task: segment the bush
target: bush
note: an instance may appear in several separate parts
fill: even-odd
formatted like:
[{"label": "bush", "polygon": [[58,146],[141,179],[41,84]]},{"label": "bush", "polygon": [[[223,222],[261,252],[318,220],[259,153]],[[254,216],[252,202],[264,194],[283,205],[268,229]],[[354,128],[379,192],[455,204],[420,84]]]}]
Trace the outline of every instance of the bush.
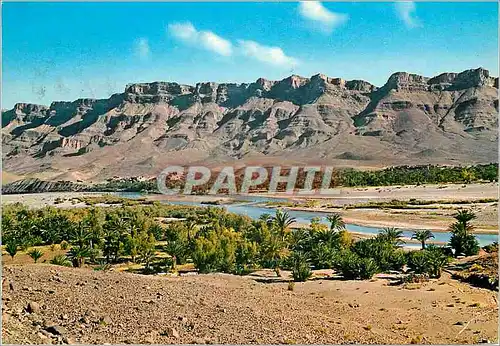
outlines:
[{"label": "bush", "polygon": [[55,255],[50,261],[51,264],[62,266],[70,266],[72,265],[70,260],[69,260],[67,256],[63,255]]},{"label": "bush", "polygon": [[418,251],[412,251],[408,253],[408,266],[411,271],[417,274],[422,274],[427,273],[429,267],[425,250],[422,250]]},{"label": "bush", "polygon": [[221,272],[232,273],[235,269],[235,263],[238,233],[237,233],[232,230],[222,230],[207,230],[204,235],[199,236],[194,243],[194,249],[192,255],[194,264],[200,273]]},{"label": "bush", "polygon": [[441,248],[437,247],[438,246],[429,245],[426,251],[428,266],[428,270],[427,272],[431,278],[440,278],[443,267],[449,263],[449,258],[444,253]]},{"label": "bush", "polygon": [[378,267],[376,263],[373,259],[369,258],[362,258],[361,260],[360,258],[359,269],[359,278],[363,280],[367,279],[371,279],[378,271]]},{"label": "bush", "polygon": [[336,257],[337,250],[333,249],[333,248],[326,244],[318,244],[313,246],[310,252],[310,256],[311,262],[315,269],[327,269],[332,268]]},{"label": "bush", "polygon": [[375,262],[380,271],[396,270],[401,271],[406,262],[406,258],[403,251],[395,246],[392,239],[387,239],[384,237],[378,237],[374,238],[366,239],[356,242],[352,247],[352,251],[362,258],[372,258]]},{"label": "bush", "polygon": [[5,249],[7,252],[7,253],[11,256],[12,260],[17,253],[18,247],[17,241],[16,243],[15,240],[11,240],[5,245]]},{"label": "bush", "polygon": [[454,249],[456,257],[462,254],[466,256],[470,256],[478,254],[480,248],[477,239],[472,234],[468,234],[464,232],[456,232],[458,233],[453,233],[450,239],[450,247]]},{"label": "bush", "polygon": [[67,250],[69,247],[69,243],[67,241],[63,240],[62,242],[61,240],[60,246],[61,250]]},{"label": "bush", "polygon": [[173,264],[183,264],[186,262],[189,251],[189,249],[188,244],[181,240],[172,240],[167,243],[167,244],[164,249],[165,249],[165,252],[169,254],[174,260],[175,258],[175,263]]},{"label": "bush", "polygon": [[483,247],[483,250],[487,252],[488,253],[497,253],[499,251],[498,242],[493,242],[495,243],[489,244]]},{"label": "bush", "polygon": [[238,243],[238,245],[235,254],[235,260],[236,268],[235,270],[236,274],[241,275],[248,274],[255,267],[258,260],[258,248],[257,243],[243,240]]},{"label": "bush", "polygon": [[34,249],[30,251],[29,250],[28,255],[34,260],[35,264],[43,255],[43,252],[38,249]]},{"label": "bush", "polygon": [[292,268],[292,274],[294,281],[301,282],[307,281],[312,274],[309,263],[308,258],[305,253],[299,252],[295,252],[290,256],[290,260]]},{"label": "bush", "polygon": [[336,265],[336,269],[339,270],[342,275],[345,279],[370,279],[375,273],[379,272],[379,268],[374,260],[370,258],[362,258],[357,254],[353,252],[349,251],[344,251],[341,255],[339,261]]},{"label": "bush", "polygon": [[442,248],[433,245],[429,245],[426,250],[413,251],[408,254],[408,265],[411,271],[416,274],[426,274],[432,278],[440,278],[443,267],[449,263],[449,258],[444,252]]}]

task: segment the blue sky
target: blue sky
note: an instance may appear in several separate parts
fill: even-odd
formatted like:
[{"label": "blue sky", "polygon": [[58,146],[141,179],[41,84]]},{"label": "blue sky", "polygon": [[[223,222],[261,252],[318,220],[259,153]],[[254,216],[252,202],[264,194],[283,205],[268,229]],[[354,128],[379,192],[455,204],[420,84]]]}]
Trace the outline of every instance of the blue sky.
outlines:
[{"label": "blue sky", "polygon": [[329,76],[350,79],[364,79],[381,86],[394,71],[406,71],[430,76],[447,71],[460,71],[481,66],[498,76],[498,3],[377,3],[295,2],[275,3],[3,3],[3,83],[2,108],[10,108],[17,102],[49,104],[54,100],[72,100],[82,97],[103,98],[122,91],[128,82],[173,81],[192,84],[199,81],[250,82],[258,78],[281,79],[293,73],[308,76],[321,72]]}]

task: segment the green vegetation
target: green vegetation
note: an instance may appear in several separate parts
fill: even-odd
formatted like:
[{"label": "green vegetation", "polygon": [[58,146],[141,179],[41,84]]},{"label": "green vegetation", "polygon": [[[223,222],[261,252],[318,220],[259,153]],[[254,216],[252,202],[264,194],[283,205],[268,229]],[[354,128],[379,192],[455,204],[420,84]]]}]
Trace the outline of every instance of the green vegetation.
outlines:
[{"label": "green vegetation", "polygon": [[43,252],[38,249],[34,249],[30,251],[29,250],[28,255],[34,260],[35,264],[43,255]]},{"label": "green vegetation", "polygon": [[434,238],[434,236],[430,230],[418,230],[414,232],[411,239],[413,239],[417,240],[421,242],[422,250],[424,250],[426,241],[432,238]]},{"label": "green vegetation", "polygon": [[470,211],[466,210],[459,210],[455,215],[456,222],[450,226],[449,230],[452,234],[450,241],[450,246],[454,251],[455,257],[462,255],[469,256],[478,254],[480,248],[477,240],[472,233],[474,227],[470,223],[470,221],[476,218],[475,214]]},{"label": "green vegetation", "polygon": [[[14,258],[20,243],[29,248],[34,246],[59,244],[66,254],[54,257],[49,263],[57,265],[80,267],[91,264],[95,269],[109,268],[111,264],[130,262],[145,273],[162,272],[176,270],[178,264],[192,263],[200,273],[221,272],[243,275],[260,268],[273,269],[279,277],[282,269],[291,270],[294,281],[305,281],[310,278],[313,269],[332,269],[346,279],[370,279],[375,273],[396,271],[401,273],[407,264],[412,273],[439,277],[442,269],[448,262],[444,249],[433,246],[425,246],[425,241],[431,238],[432,233],[425,231],[417,231],[413,237],[422,242],[422,250],[407,253],[402,248],[402,232],[395,228],[385,228],[376,237],[354,241],[339,214],[332,214],[328,217],[329,225],[321,224],[319,218],[313,219],[309,226],[292,231],[290,227],[295,220],[285,211],[277,210],[274,216],[265,214],[258,220],[230,213],[222,208],[163,205],[153,204],[120,205],[66,209],[48,207],[40,209],[29,209],[20,204],[4,206],[2,225],[6,251]],[[454,232],[450,244],[456,251],[456,255],[477,253],[477,242],[470,232],[472,228],[470,221],[476,216],[468,211],[460,211],[455,215],[456,222],[449,228]],[[43,255],[40,250],[32,250],[28,253],[36,261]],[[167,223],[162,222],[163,218],[176,218],[180,220]]]},{"label": "green vegetation", "polygon": [[50,261],[51,264],[62,266],[71,266],[72,264],[70,260],[64,255],[55,255]]},{"label": "green vegetation", "polygon": [[442,268],[449,263],[449,258],[444,253],[441,249],[435,246],[428,246],[425,250],[410,252],[408,255],[408,266],[413,273],[418,274],[428,274],[430,277],[439,278],[441,275]]},{"label": "green vegetation", "polygon": [[432,165],[420,166],[398,166],[376,171],[360,171],[352,169],[342,170],[339,175],[339,185],[346,186],[377,186],[400,185],[425,184],[450,183],[470,183],[474,181],[486,181],[493,182],[498,180],[498,164],[492,162],[492,164],[469,166],[470,167],[454,166],[436,166]]},{"label": "green vegetation", "polygon": [[[340,169],[333,172],[330,187],[344,186],[346,187],[367,186],[410,185],[450,183],[494,182],[498,180],[498,163],[469,166],[438,166],[434,165],[416,166],[399,166],[378,170],[363,171],[352,169]],[[145,180],[136,178],[115,178],[101,184],[97,184],[86,188],[85,191],[112,192],[122,191],[127,192],[141,192],[158,193],[156,179]],[[193,194],[204,194],[210,190],[218,174],[213,173],[209,182],[201,186],[196,186],[193,190]],[[306,179],[306,174],[302,169],[298,171],[297,188],[302,188]],[[184,187],[183,178],[173,181],[167,180],[167,188]],[[243,180],[244,168],[235,172],[237,189],[239,190]],[[316,175],[312,185],[314,189],[320,188],[323,177],[322,173]],[[252,191],[268,188],[269,180],[259,186],[252,188]],[[310,201],[307,206],[312,207],[316,206],[316,201]],[[278,190],[284,190],[284,184],[278,184]],[[267,168],[270,177],[272,167]],[[284,168],[282,174],[286,174],[288,169]]]},{"label": "green vegetation", "polygon": [[11,257],[13,259],[16,254],[17,254],[18,248],[17,242],[15,240],[11,240],[6,244],[5,248],[7,252]]}]

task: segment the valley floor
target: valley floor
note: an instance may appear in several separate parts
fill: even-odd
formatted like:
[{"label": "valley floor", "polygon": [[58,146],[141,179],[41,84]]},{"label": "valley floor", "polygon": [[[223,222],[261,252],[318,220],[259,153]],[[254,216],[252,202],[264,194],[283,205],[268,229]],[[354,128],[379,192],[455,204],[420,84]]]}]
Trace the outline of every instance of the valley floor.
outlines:
[{"label": "valley floor", "polygon": [[[492,342],[497,340],[498,312],[496,292],[478,288],[454,280],[446,273],[438,280],[404,286],[392,286],[387,279],[379,278],[368,281],[347,281],[332,279],[315,280],[295,284],[293,291],[288,290],[288,282],[263,283],[251,276],[243,277],[225,274],[191,275],[176,277],[150,276],[112,271],[96,271],[61,267],[44,264],[28,265],[5,265],[3,269],[3,319],[2,334],[4,343],[89,343],[220,343],[243,344],[247,343],[270,344],[317,343],[380,343],[399,344],[414,343],[437,344]],[[31,301],[40,305],[35,312],[29,313],[24,310]],[[273,276],[272,272],[260,272],[260,276]],[[54,334],[49,334],[44,330],[51,326]]]}]

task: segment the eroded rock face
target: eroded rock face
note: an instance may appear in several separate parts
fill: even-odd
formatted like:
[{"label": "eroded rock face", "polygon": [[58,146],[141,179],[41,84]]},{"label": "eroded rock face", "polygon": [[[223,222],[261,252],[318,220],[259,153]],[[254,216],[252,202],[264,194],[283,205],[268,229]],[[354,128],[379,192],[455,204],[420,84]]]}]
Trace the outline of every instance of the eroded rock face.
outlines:
[{"label": "eroded rock face", "polygon": [[[421,152],[431,152],[448,157],[447,150],[464,160],[470,159],[487,161],[496,155],[498,97],[498,78],[491,77],[487,70],[481,68],[457,73],[443,73],[431,78],[405,72],[394,73],[380,89],[364,80],[348,80],[317,74],[309,78],[293,75],[277,82],[261,78],[252,83],[224,83],[202,82],[193,86],[170,82],[139,83],[127,85],[123,93],[113,95],[107,99],[79,99],[71,102],[63,101],[54,102],[49,106],[19,103],[12,109],[2,113],[4,165],[8,169],[25,172],[35,169],[37,162],[73,162],[75,171],[79,171],[82,164],[91,174],[98,174],[117,157],[124,155],[120,162],[130,167],[136,162],[154,171],[156,162],[161,155],[194,150],[212,157],[241,158],[248,154],[278,156],[291,152],[309,157],[320,154],[323,159],[344,157],[342,153],[373,150],[373,154],[365,153],[348,157],[372,157],[377,160],[396,145],[404,155]],[[480,153],[468,148],[468,141],[474,142]],[[178,155],[189,161],[192,155]],[[344,148],[338,143],[353,143]],[[461,143],[458,149],[454,142]]]}]

